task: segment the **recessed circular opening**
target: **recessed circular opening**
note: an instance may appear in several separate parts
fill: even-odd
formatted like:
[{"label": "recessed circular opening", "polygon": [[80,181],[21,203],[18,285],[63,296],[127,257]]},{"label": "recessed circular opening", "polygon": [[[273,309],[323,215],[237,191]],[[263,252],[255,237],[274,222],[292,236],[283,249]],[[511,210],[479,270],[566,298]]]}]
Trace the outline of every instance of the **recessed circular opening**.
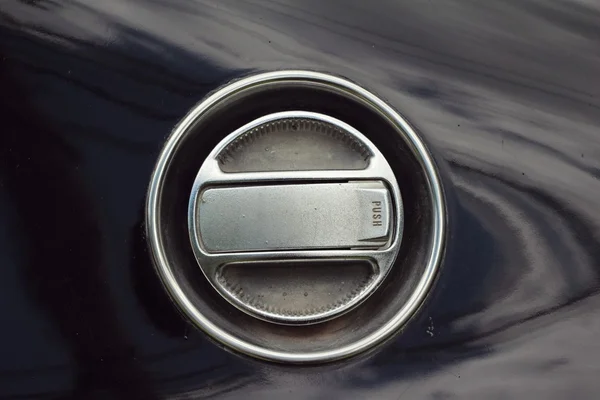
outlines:
[{"label": "recessed circular opening", "polygon": [[[344,79],[324,74],[302,71],[281,71],[252,76],[229,84],[200,103],[178,126],[168,140],[158,162],[150,187],[147,208],[147,234],[158,274],[172,298],[188,319],[214,339],[239,352],[271,361],[299,363],[332,361],[355,355],[381,343],[404,326],[422,303],[435,278],[442,257],[445,231],[445,208],[441,183],[431,156],[420,138],[404,119],[380,99],[364,89]],[[328,115],[347,123],[366,135],[387,159],[401,189],[405,212],[403,241],[393,267],[378,289],[358,307],[337,318],[314,325],[304,326],[278,325],[252,317],[233,306],[214,290],[199,268],[190,244],[187,227],[187,205],[196,174],[205,159],[222,139],[240,127],[267,114],[299,109]]]}]

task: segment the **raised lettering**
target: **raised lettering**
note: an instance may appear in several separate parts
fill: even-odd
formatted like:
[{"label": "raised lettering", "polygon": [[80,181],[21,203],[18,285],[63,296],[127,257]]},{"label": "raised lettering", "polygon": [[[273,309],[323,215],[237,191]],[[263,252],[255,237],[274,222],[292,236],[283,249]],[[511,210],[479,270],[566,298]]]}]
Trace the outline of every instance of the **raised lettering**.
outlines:
[{"label": "raised lettering", "polygon": [[378,227],[382,226],[382,216],[381,214],[382,210],[382,206],[381,208],[382,202],[380,201],[372,201],[372,213],[373,211],[372,218],[372,226]]}]

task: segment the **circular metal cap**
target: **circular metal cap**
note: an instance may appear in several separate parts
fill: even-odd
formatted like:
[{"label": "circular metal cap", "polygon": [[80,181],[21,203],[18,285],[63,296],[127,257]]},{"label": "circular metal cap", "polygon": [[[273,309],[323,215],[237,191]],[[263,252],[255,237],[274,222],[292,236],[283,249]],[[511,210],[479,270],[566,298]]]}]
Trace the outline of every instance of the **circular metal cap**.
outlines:
[{"label": "circular metal cap", "polygon": [[427,296],[442,258],[445,229],[445,204],[439,176],[432,158],[421,138],[395,110],[369,91],[340,77],[308,71],[278,71],[251,76],[228,84],[202,101],[180,122],[166,142],[151,179],[146,208],[147,238],[157,273],[174,302],[192,323],[225,346],[250,356],[278,362],[304,363],[325,362],[353,356],[383,342],[405,325]]},{"label": "circular metal cap", "polygon": [[[191,242],[200,267],[209,281],[231,304],[256,317],[285,324],[309,324],[332,318],[355,307],[373,292],[386,276],[397,255],[402,235],[402,203],[399,188],[391,168],[379,150],[360,132],[340,120],[315,112],[287,111],[268,115],[251,122],[235,131],[220,142],[202,165],[195,180],[190,199],[188,215]],[[299,270],[303,271],[292,274],[280,270]]]}]

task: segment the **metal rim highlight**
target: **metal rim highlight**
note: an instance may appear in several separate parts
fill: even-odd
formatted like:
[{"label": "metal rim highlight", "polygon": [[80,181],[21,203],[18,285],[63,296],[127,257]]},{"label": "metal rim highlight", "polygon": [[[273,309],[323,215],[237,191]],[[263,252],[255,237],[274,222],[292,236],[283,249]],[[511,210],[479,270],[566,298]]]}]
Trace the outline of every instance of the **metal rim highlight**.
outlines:
[{"label": "metal rim highlight", "polygon": [[[408,321],[425,299],[429,289],[434,281],[438,267],[442,259],[446,225],[444,196],[439,174],[433,160],[424,143],[405,119],[386,103],[372,93],[358,85],[345,79],[327,74],[311,71],[289,70],[263,73],[247,77],[233,82],[215,92],[194,107],[176,127],[167,140],[151,177],[146,206],[146,223],[147,237],[157,272],[171,296],[183,313],[197,326],[214,339],[238,352],[265,360],[289,363],[307,363],[330,362],[359,354],[386,340]],[[166,255],[158,213],[166,173],[174,154],[198,117],[219,102],[243,89],[278,82],[301,81],[321,83],[359,98],[370,106],[372,110],[388,120],[410,148],[420,164],[426,176],[431,203],[432,221],[430,242],[431,246],[426,265],[418,283],[407,301],[388,322],[370,334],[350,344],[335,349],[311,352],[288,352],[272,349],[242,340],[214,323],[203,315],[188,298],[178,283]]]}]

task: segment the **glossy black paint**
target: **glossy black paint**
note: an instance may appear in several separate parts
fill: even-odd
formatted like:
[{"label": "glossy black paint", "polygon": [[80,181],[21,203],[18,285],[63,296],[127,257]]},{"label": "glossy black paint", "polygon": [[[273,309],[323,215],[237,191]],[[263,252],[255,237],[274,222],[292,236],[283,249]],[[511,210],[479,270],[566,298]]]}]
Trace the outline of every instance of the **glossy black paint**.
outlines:
[{"label": "glossy black paint", "polygon": [[[25,0],[0,2],[0,291],[0,399],[191,398],[248,399],[361,398],[394,399],[405,398],[597,398],[600,391],[600,297],[600,206],[600,5],[593,0],[417,1],[323,1],[63,0]],[[310,368],[281,367],[248,360],[222,349],[181,319],[157,282],[144,244],[142,215],[146,189],[156,157],[172,127],[198,101],[220,85],[243,74],[282,68],[317,69],[347,76],[384,97],[414,124],[432,147],[443,175],[450,213],[450,234],[442,273],[426,305],[401,335],[372,353],[346,363]]]}]

